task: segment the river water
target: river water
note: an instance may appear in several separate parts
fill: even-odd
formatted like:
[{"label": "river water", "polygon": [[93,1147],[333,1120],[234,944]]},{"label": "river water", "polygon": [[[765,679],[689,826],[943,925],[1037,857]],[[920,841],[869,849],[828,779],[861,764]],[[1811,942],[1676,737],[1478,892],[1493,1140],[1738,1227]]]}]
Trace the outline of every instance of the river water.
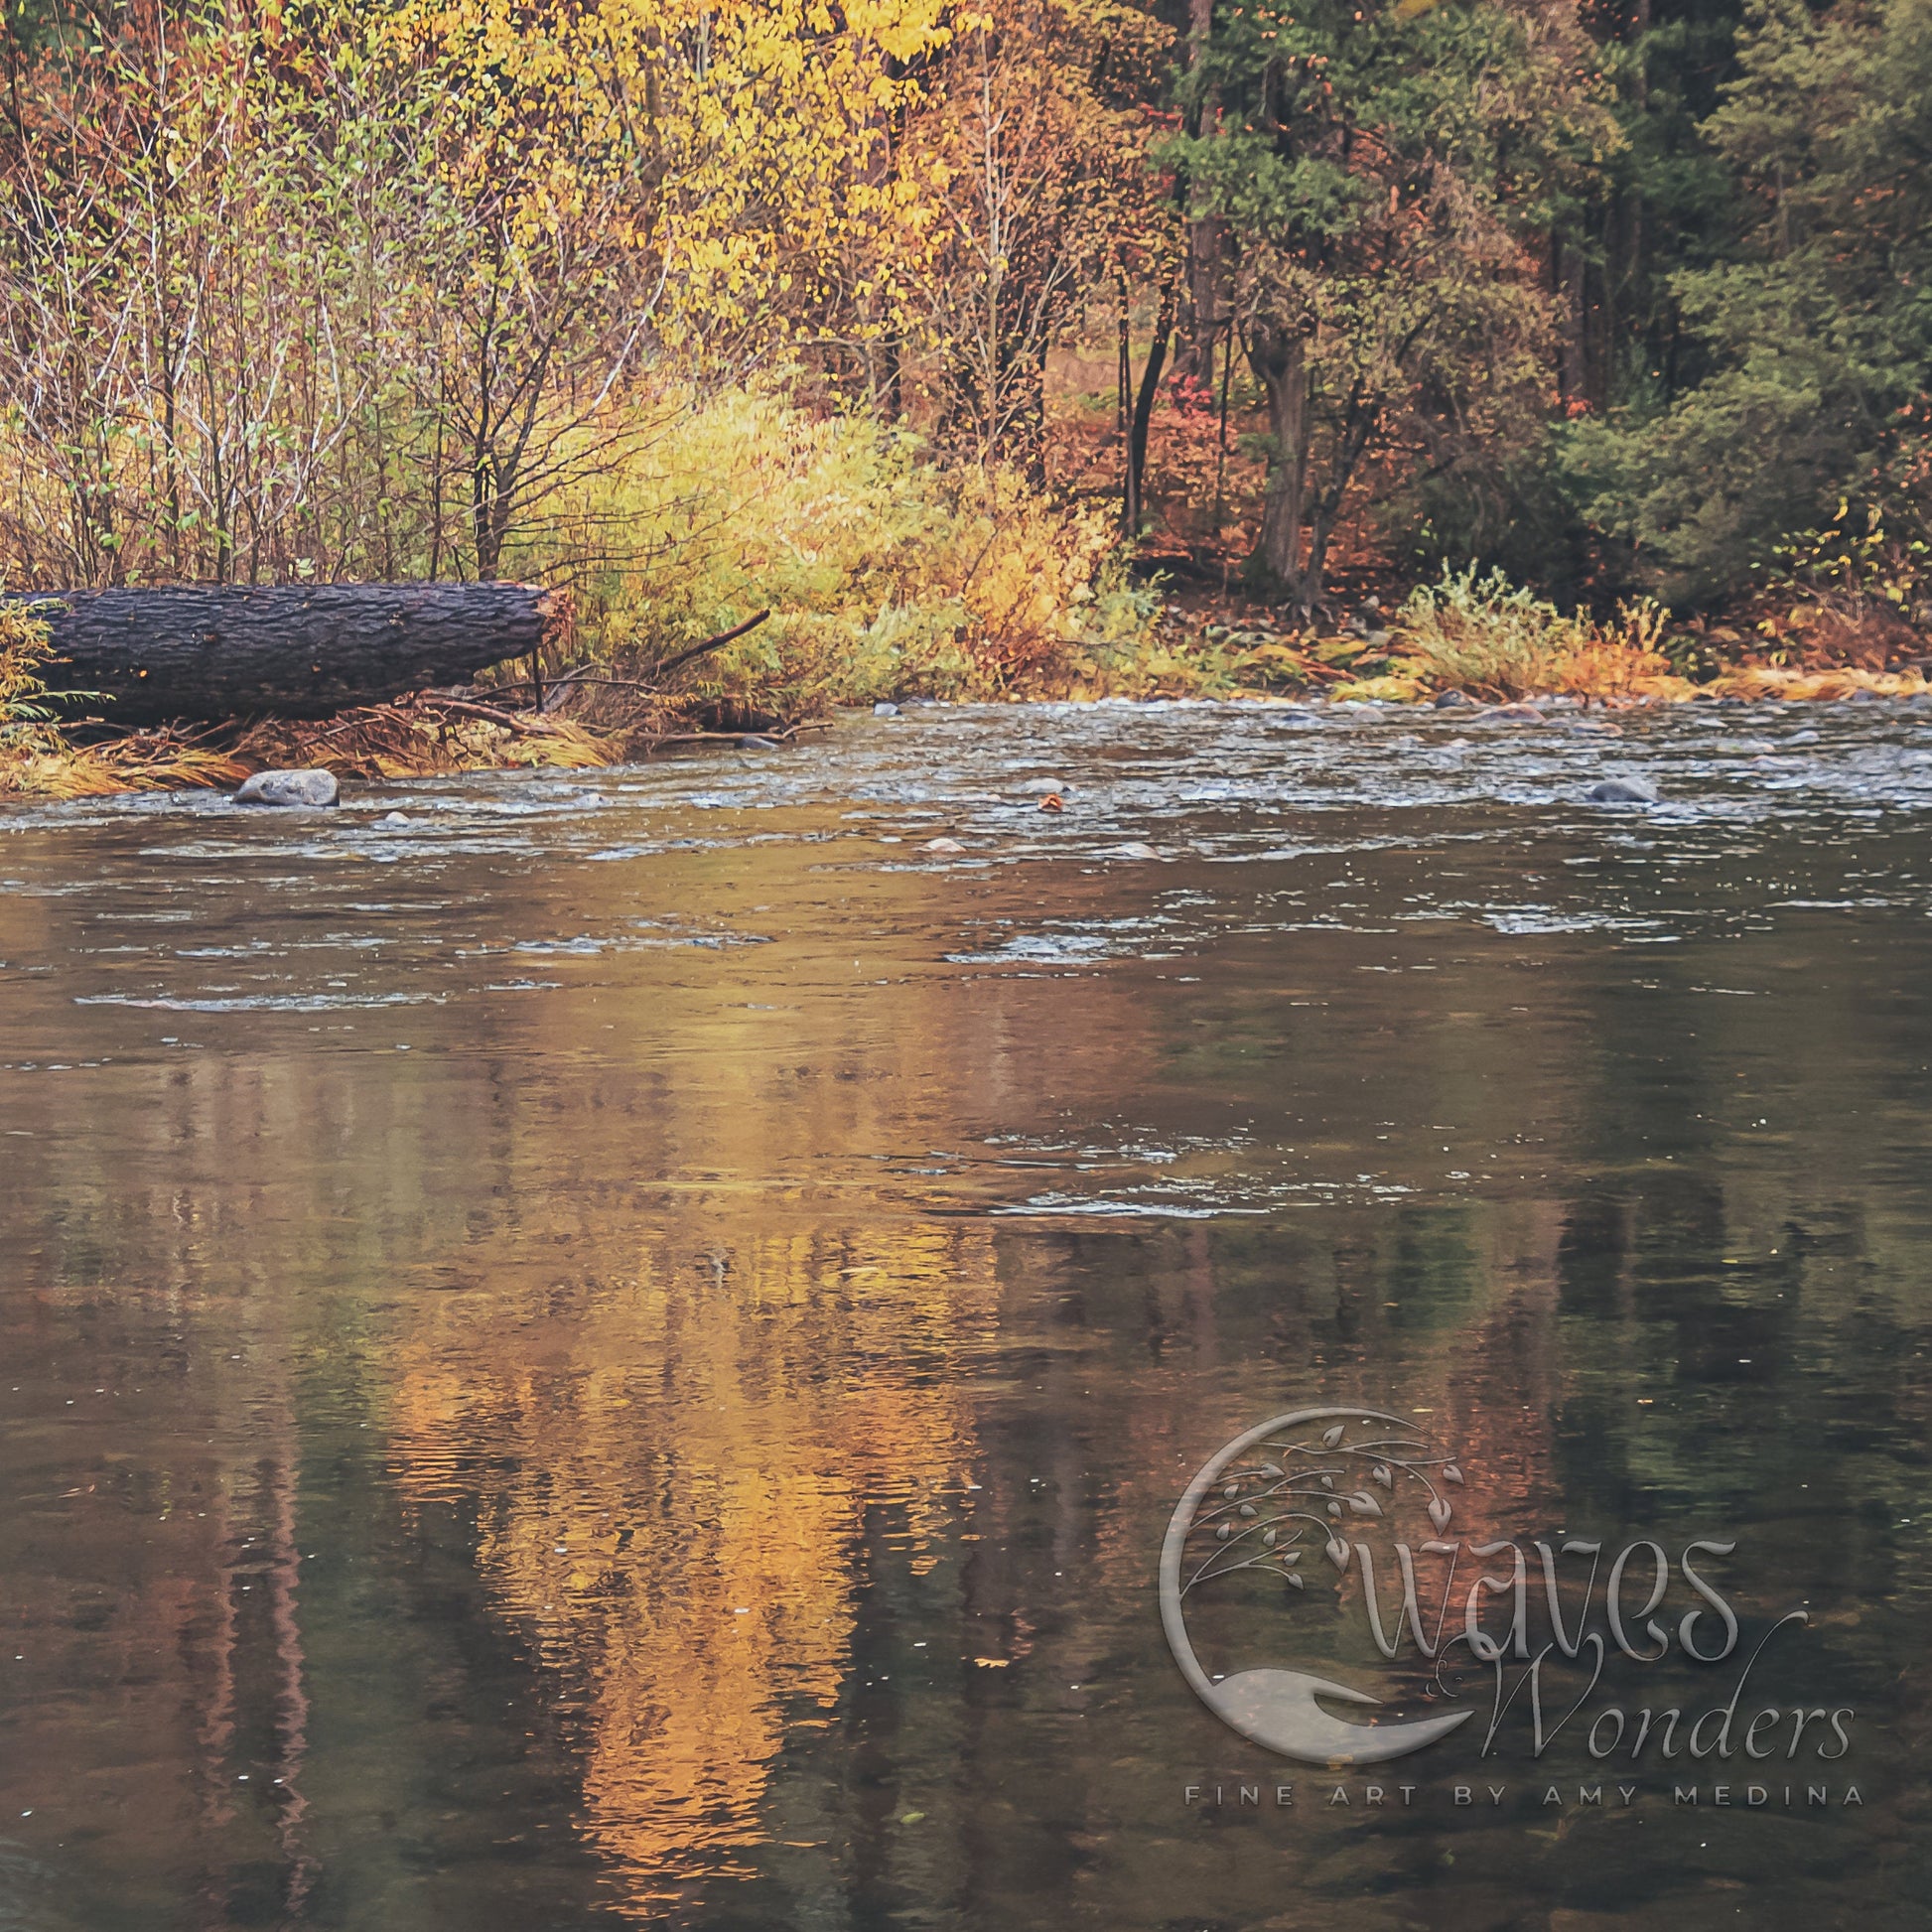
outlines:
[{"label": "river water", "polygon": [[[181,795],[15,812],[1,819],[0,1926],[26,1928],[1106,1927],[1917,1926],[1932,1879],[1927,1829],[1932,1098],[1932,708],[1723,706],[1513,724],[1403,712],[1191,706],[917,710],[846,721],[809,745],[621,769],[353,786],[336,814],[251,813]],[[1538,1754],[1526,1690],[1497,1718],[1485,1668],[1430,1683],[1364,1636],[1361,1559],[1310,1554],[1304,1589],[1237,1578],[1195,1626],[1212,1671],[1302,1660],[1400,1709],[1475,1711],[1449,1738],[1381,1767],[1293,1763],[1222,1725],[1175,1669],[1156,1587],[1163,1536],[1189,1475],[1240,1431],[1290,1410],[1357,1405],[1400,1418],[1457,1460],[1454,1536],[1530,1551],[1529,1620],[1543,1614],[1534,1544],[1728,1544],[1695,1559],[1738,1625],[1733,1655],[1694,1663],[1676,1629],[1716,1650],[1721,1620],[1675,1570],[1656,1621],[1667,1656],[1551,1665]],[[1724,1707],[1756,1655],[1725,1747],[1592,1751],[1599,1712]],[[1602,775],[1649,778],[1659,805],[1588,803]],[[1649,1588],[1641,1557],[1621,1585],[1633,1651]]]}]

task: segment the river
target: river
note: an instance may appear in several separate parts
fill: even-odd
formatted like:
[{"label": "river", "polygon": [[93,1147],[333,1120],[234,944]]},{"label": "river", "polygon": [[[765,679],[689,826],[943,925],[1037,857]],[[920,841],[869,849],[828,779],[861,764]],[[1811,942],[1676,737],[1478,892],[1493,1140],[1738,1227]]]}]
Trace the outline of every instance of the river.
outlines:
[{"label": "river", "polygon": [[[1932,707],[1684,705],[1512,724],[1402,710],[1196,705],[917,709],[845,721],[807,744],[616,769],[352,785],[335,814],[251,813],[182,794],[20,810],[1,817],[0,1925],[38,1932],[228,1927],[1228,1928],[1904,1927],[1932,1888],[1927,1813],[1932,1147]],[[1183,1681],[1164,1636],[1156,1567],[1180,1490],[1221,1444],[1279,1412],[1337,1405],[1399,1414],[1459,1457],[1458,1523],[1515,1542],[1708,1543],[1743,1639],[1723,1665],[1624,1655],[1543,1753],[1465,1673],[1471,1724],[1382,1775],[1284,1760],[1223,1725]],[[1722,1703],[1755,1643],[1751,1703],[1851,1712],[1845,1752],[1591,1753],[1581,1727],[1599,1708]],[[1361,1637],[1358,1559],[1294,1592],[1228,1600],[1218,1635],[1399,1698],[1442,1700]],[[1655,806],[1589,803],[1606,774],[1654,783]],[[1674,1577],[1661,1636],[1697,1601]]]}]

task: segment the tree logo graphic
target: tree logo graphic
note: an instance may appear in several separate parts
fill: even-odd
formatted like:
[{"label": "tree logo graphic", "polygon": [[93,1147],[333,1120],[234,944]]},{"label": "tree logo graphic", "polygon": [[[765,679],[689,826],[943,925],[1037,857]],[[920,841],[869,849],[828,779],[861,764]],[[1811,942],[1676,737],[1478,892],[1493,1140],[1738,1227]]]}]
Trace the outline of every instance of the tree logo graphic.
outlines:
[{"label": "tree logo graphic", "polygon": [[[1193,1477],[1173,1515],[1161,1554],[1160,1594],[1165,1633],[1182,1674],[1201,1701],[1237,1733],[1282,1755],[1311,1764],[1368,1765],[1414,1753],[1459,1727],[1474,1712],[1468,1709],[1411,1721],[1362,1724],[1328,1714],[1317,1701],[1376,1708],[1383,1701],[1356,1688],[1300,1670],[1273,1666],[1245,1669],[1215,1680],[1201,1667],[1188,1632],[1187,1615],[1225,1578],[1267,1579],[1292,1595],[1310,1587],[1310,1575],[1345,1575],[1354,1563],[1381,1649],[1393,1656],[1395,1644],[1383,1641],[1369,1547],[1350,1536],[1417,1509],[1434,1536],[1419,1547],[1441,1550],[1454,1510],[1447,1492],[1464,1481],[1455,1460],[1434,1449],[1426,1433],[1394,1416],[1353,1408],[1315,1408],[1282,1415],[1246,1432],[1219,1449]],[[1414,1604],[1411,1549],[1400,1542],[1393,1547]]]}]

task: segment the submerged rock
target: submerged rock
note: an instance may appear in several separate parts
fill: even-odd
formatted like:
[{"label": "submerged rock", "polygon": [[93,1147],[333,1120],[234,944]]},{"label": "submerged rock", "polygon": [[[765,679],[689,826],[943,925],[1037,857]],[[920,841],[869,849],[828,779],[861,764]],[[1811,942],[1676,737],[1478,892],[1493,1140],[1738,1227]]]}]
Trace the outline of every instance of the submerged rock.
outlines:
[{"label": "submerged rock", "polygon": [[1645,779],[1611,778],[1600,781],[1591,787],[1587,797],[1593,803],[1636,803],[1649,804],[1658,802],[1659,794]]},{"label": "submerged rock", "polygon": [[330,807],[339,804],[339,783],[333,772],[320,768],[295,768],[260,771],[248,777],[232,796],[235,804],[283,807]]},{"label": "submerged rock", "polygon": [[746,735],[739,740],[739,749],[746,751],[756,751],[783,749],[779,740],[760,735]]}]

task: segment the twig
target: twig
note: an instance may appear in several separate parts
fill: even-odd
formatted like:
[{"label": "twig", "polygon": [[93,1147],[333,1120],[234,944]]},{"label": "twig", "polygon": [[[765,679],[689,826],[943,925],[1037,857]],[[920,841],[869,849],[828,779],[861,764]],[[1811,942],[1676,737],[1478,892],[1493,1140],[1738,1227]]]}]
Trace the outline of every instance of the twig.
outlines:
[{"label": "twig", "polygon": [[800,731],[830,729],[830,721],[805,721],[778,727],[764,733],[699,731],[653,735],[633,741],[647,755],[660,747],[711,742],[737,744],[749,737],[768,738],[777,743],[790,743]]},{"label": "twig", "polygon": [[771,614],[767,608],[736,626],[650,666],[649,673],[653,680],[664,676],[700,656],[742,636],[766,621]]},{"label": "twig", "polygon": [[561,728],[549,721],[460,699],[437,697],[424,701],[450,711],[478,718],[508,729],[515,735],[558,736]]}]

